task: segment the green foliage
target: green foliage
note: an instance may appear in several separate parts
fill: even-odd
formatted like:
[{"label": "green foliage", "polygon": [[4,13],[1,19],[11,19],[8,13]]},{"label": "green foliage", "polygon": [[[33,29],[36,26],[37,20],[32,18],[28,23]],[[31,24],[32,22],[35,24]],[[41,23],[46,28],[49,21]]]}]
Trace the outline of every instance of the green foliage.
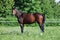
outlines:
[{"label": "green foliage", "polygon": [[[59,8],[60,10],[59,4],[58,6],[55,2],[55,0],[17,0],[19,1],[15,0],[15,6],[19,8],[17,9],[19,9],[28,13],[31,13],[38,12],[42,13],[46,15],[46,18],[50,19],[53,18],[51,19],[60,18],[59,14],[60,12]],[[59,16],[59,17],[58,18],[58,16]]]},{"label": "green foliage", "polygon": [[[19,8],[21,8],[19,9],[28,13],[32,12],[31,13],[37,12],[41,12],[41,8],[40,5],[41,7],[40,3],[42,2],[35,0],[18,0],[20,1],[15,0],[15,6],[17,6]],[[18,4],[19,4],[20,5],[18,5]]]},{"label": "green foliage", "polygon": [[5,17],[11,14],[11,9],[14,3],[14,1],[12,0],[0,0],[0,17]]},{"label": "green foliage", "polygon": [[57,4],[56,5],[55,0],[17,0],[19,1],[15,0],[0,0],[0,17],[5,17],[11,15],[12,11],[11,13],[13,5],[18,8],[18,9],[28,13],[32,13],[37,12],[42,13],[46,15],[46,18],[50,19],[49,18],[51,19],[52,17],[52,19],[59,18],[60,18],[60,7],[59,3]]}]

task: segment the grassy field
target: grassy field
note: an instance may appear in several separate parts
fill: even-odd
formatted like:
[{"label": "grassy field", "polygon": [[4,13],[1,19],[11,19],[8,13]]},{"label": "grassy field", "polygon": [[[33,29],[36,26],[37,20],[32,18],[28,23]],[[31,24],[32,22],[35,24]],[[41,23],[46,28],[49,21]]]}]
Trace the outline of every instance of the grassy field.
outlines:
[{"label": "grassy field", "polygon": [[0,40],[60,40],[60,27],[52,27],[54,26],[50,27],[52,26],[48,27],[45,27],[45,33],[42,35],[40,35],[41,31],[39,28],[40,27],[26,27],[24,28],[24,32],[25,33],[21,34],[20,29],[19,27],[4,27],[0,26]]}]

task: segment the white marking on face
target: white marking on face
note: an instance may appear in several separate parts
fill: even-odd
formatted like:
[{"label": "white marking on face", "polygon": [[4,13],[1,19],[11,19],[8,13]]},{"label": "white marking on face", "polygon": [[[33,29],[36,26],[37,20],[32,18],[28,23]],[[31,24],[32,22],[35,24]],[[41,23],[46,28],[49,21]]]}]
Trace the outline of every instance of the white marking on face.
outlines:
[{"label": "white marking on face", "polygon": [[16,10],[13,10],[13,15],[17,14],[16,13]]}]

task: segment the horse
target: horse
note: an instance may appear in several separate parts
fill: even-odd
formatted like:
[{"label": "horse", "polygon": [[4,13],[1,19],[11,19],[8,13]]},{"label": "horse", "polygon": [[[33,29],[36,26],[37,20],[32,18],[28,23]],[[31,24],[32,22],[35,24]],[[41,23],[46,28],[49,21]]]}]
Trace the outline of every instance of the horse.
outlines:
[{"label": "horse", "polygon": [[45,19],[45,15],[40,13],[32,13],[34,14],[29,13],[25,13],[16,9],[17,8],[13,8],[12,10],[12,14],[16,16],[17,19],[21,29],[21,33],[23,33],[24,28],[24,24],[31,24],[35,22],[37,22],[37,24],[38,24],[40,29],[42,30],[40,31],[44,33],[44,25]]}]

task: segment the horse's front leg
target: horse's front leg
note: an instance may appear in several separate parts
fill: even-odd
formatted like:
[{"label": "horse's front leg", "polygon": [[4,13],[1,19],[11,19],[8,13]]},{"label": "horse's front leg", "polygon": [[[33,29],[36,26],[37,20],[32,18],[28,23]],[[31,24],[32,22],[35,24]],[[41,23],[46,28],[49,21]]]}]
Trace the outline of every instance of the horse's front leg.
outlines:
[{"label": "horse's front leg", "polygon": [[21,32],[22,34],[24,29],[24,24],[20,24]]},{"label": "horse's front leg", "polygon": [[24,29],[23,18],[21,16],[19,20],[18,18],[19,25],[20,23],[21,32],[22,34]]}]

